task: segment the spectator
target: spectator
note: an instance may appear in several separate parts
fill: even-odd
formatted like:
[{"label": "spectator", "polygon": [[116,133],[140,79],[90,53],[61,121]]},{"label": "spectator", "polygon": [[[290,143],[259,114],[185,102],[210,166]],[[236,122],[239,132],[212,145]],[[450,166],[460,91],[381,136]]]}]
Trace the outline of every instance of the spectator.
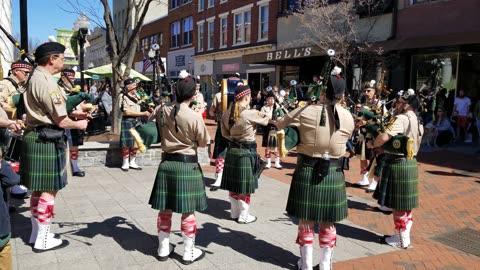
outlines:
[{"label": "spectator", "polygon": [[153,103],[154,101],[155,106],[157,106],[161,104],[161,100],[162,98],[160,94],[160,90],[158,89],[156,89],[153,96],[152,97]]},{"label": "spectator", "polygon": [[446,145],[450,144],[453,140],[455,137],[455,132],[448,118],[446,113],[442,107],[441,107],[437,109],[437,116],[436,120],[432,121],[437,131],[438,132],[436,137],[435,144],[439,146]]},{"label": "spectator", "polygon": [[459,140],[462,130],[466,140],[468,140],[466,137],[467,134],[468,120],[467,116],[470,111],[471,102],[470,98],[465,96],[464,90],[459,90],[458,95],[459,96],[455,98],[454,103],[454,111],[458,111],[457,122],[457,140]]},{"label": "spectator", "polygon": [[97,95],[97,91],[96,82],[94,82],[90,88],[90,95],[92,99],[95,99]]}]

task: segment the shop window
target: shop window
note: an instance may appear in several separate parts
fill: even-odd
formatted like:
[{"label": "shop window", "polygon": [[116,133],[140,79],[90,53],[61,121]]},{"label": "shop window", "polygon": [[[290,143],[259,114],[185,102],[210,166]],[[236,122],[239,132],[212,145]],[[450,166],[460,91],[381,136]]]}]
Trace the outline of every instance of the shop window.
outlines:
[{"label": "shop window", "polygon": [[[450,89],[456,89],[457,74],[458,52],[453,52],[451,53],[427,54],[412,56],[411,71],[411,81],[410,86],[416,89],[420,89],[425,82],[429,86],[435,83],[438,85],[443,85]],[[438,79],[434,78],[432,73],[438,63],[440,70]]]}]

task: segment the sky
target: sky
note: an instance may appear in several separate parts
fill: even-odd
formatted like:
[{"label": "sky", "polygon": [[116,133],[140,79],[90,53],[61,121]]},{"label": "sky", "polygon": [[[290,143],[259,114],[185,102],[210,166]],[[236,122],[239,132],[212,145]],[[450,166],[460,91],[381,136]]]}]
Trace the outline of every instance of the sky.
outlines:
[{"label": "sky", "polygon": [[[48,36],[52,35],[56,37],[56,29],[70,30],[73,28],[73,24],[79,15],[76,13],[71,13],[67,12],[74,10],[67,0],[27,0],[28,16],[28,34],[31,41],[38,45],[44,42],[48,41]],[[20,39],[20,21],[19,0],[12,0],[13,34],[15,38]],[[103,8],[99,0],[70,0],[70,2],[75,3],[78,1],[85,5],[92,3],[95,8],[101,12]],[[92,22],[90,26],[91,29],[97,26]],[[110,7],[112,8],[112,0],[110,0]]]}]

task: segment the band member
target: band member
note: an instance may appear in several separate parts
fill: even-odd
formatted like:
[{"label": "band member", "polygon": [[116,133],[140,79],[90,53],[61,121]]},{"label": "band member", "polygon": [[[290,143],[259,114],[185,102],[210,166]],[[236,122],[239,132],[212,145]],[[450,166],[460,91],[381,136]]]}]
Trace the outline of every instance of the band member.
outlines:
[{"label": "band member", "polygon": [[203,119],[206,119],[206,105],[203,94],[201,93],[200,89],[201,87],[200,82],[197,78],[196,83],[196,91],[195,98],[190,105],[190,107],[200,115],[201,115]]},{"label": "band member", "polygon": [[[265,157],[267,161],[266,169],[271,168],[271,153],[274,153],[275,157],[275,168],[280,169],[282,168],[280,161],[280,157],[278,149],[277,130],[276,125],[270,124],[263,128],[262,137],[262,147],[265,147]],[[269,91],[267,95],[266,101],[266,105],[262,107],[260,112],[272,121],[276,121],[284,115],[283,111],[280,107],[275,101],[275,95],[273,91]]]},{"label": "band member", "polygon": [[249,109],[251,98],[251,88],[247,85],[240,85],[235,88],[234,101],[226,112],[222,115],[221,125],[222,135],[229,140],[229,145],[226,152],[224,173],[222,179],[221,188],[229,191],[229,199],[231,203],[231,218],[237,220],[238,223],[245,224],[255,222],[257,218],[249,213],[251,195],[258,186],[258,180],[254,173],[253,162],[256,157],[256,144],[255,137],[257,125],[265,126],[269,123],[274,123],[268,117],[264,117],[260,112],[254,109]]},{"label": "band member", "polygon": [[320,84],[321,82],[318,75],[313,75],[312,81],[313,82],[309,84],[307,92],[307,96],[310,98],[308,99],[314,101],[319,99],[320,98],[321,88]]},{"label": "band member", "polygon": [[[419,121],[415,112],[420,106],[420,102],[413,89],[410,89],[398,99],[396,103],[396,115],[391,125],[387,126],[385,132],[379,135],[369,146],[374,148],[377,154],[385,152],[385,163],[382,173],[380,185],[375,193],[379,204],[392,208],[396,234],[392,236],[386,236],[384,239],[387,244],[403,248],[409,247],[410,243],[410,232],[413,224],[412,217],[413,208],[418,208],[418,166],[415,156],[417,154],[421,141],[421,137],[423,133],[423,127]],[[383,146],[393,138],[396,134],[402,134],[408,136],[413,142],[413,158],[409,159],[404,155],[397,153],[390,154],[387,150],[382,150]],[[396,145],[394,141],[392,145]]]},{"label": "band member", "polygon": [[32,69],[32,65],[28,62],[23,60],[19,60],[11,64],[11,74],[9,77],[5,78],[0,81],[0,102],[4,109],[8,114],[10,119],[12,119],[12,109],[8,102],[8,97],[18,93],[19,88],[22,87],[27,80]]},{"label": "band member", "polygon": [[[359,138],[358,152],[360,153],[360,163],[362,179],[352,185],[362,187],[368,187],[366,192],[371,192],[375,190],[377,183],[376,179],[369,179],[369,173],[367,169],[369,165],[369,161],[373,159],[373,154],[372,150],[365,147],[367,141],[365,137],[361,136]],[[362,105],[362,107],[371,109],[376,110],[377,108],[381,108],[382,105],[379,99],[376,98],[375,86],[376,82],[373,80],[364,84],[364,93],[365,101]],[[358,120],[355,127],[360,128],[368,123],[364,120]]]},{"label": "band member", "polygon": [[[78,165],[78,156],[79,152],[78,150],[78,146],[83,145],[83,131],[77,130],[68,129],[66,131],[68,139],[70,155],[70,160],[72,168],[72,172],[73,176],[81,177],[85,177],[85,171],[81,170]],[[59,83],[60,86],[64,92],[67,96],[72,93],[73,87],[73,82],[75,78],[75,71],[72,69],[63,69]]]},{"label": "band member", "polygon": [[173,248],[169,241],[169,237],[171,230],[171,224],[172,212],[181,213],[181,229],[184,242],[184,251],[182,259],[182,264],[190,264],[203,258],[205,253],[194,246],[195,237],[197,231],[195,211],[204,211],[207,207],[207,201],[202,172],[198,162],[197,147],[205,147],[210,140],[208,132],[201,116],[196,113],[188,107],[195,97],[195,79],[186,72],[182,71],[179,76],[176,92],[176,102],[171,105],[164,105],[157,107],[150,119],[156,121],[159,135],[161,139],[162,155],[162,161],[159,166],[155,181],[149,202],[154,209],[160,210],[157,221],[159,245],[158,251],[159,261],[167,260]]},{"label": "band member", "polygon": [[68,241],[55,238],[54,234],[50,234],[50,221],[54,214],[54,200],[58,191],[65,187],[67,183],[67,169],[65,129],[76,129],[85,130],[88,124],[87,115],[84,111],[71,112],[75,117],[82,120],[73,121],[68,116],[66,106],[66,99],[53,76],[62,70],[65,61],[64,54],[65,48],[62,44],[55,42],[48,42],[39,46],[35,51],[35,60],[38,65],[34,70],[23,96],[26,113],[26,123],[27,129],[24,134],[21,155],[21,176],[29,189],[33,192],[31,196],[30,207],[32,215],[32,233],[29,241],[34,243],[33,252],[41,252],[60,248],[68,245]]},{"label": "band member", "polygon": [[141,112],[140,101],[135,94],[137,84],[134,79],[129,78],[124,81],[124,92],[120,94],[119,101],[121,103],[120,108],[123,113],[120,138],[120,145],[122,148],[122,155],[123,161],[121,169],[126,172],[130,169],[139,170],[143,169],[136,164],[136,155],[138,149],[135,147],[134,140],[128,131],[139,122],[139,117],[144,116],[148,117],[150,114],[149,110]]},{"label": "band member", "polygon": [[327,90],[321,92],[319,103],[299,108],[286,114],[277,124],[278,129],[282,129],[288,126],[298,127],[299,137],[299,142],[297,146],[298,158],[291,185],[286,209],[288,214],[299,219],[297,242],[300,246],[301,257],[298,263],[298,269],[313,269],[312,257],[314,240],[314,224],[319,222],[320,262],[320,269],[331,269],[332,265],[333,248],[336,242],[336,234],[335,223],[347,218],[348,213],[344,174],[342,168],[343,158],[347,153],[345,146],[354,129],[353,117],[349,111],[342,106],[346,82],[339,74],[334,73],[330,78]]},{"label": "band member", "polygon": [[217,128],[215,136],[215,141],[213,155],[212,157],[215,159],[215,168],[216,166],[215,178],[216,180],[210,189],[210,191],[214,191],[218,190],[221,184],[222,179],[225,160],[225,152],[227,145],[225,138],[223,138],[221,131],[221,125],[222,111],[221,104],[222,94],[221,89],[214,97],[212,104],[209,110],[209,116],[214,117],[217,124]]}]

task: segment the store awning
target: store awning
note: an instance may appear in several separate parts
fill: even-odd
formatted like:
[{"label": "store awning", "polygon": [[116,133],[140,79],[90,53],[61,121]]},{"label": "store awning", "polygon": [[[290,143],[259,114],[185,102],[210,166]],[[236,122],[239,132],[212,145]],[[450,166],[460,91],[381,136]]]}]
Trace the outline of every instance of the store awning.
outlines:
[{"label": "store awning", "polygon": [[419,49],[428,48],[443,47],[465,45],[480,44],[480,30],[475,32],[456,33],[433,36],[412,37],[406,38],[401,38],[393,40],[378,42],[372,45],[375,48],[381,48],[385,51],[403,50],[410,49]]},{"label": "store awning", "polygon": [[313,46],[308,46],[306,47],[291,48],[287,49],[267,52],[245,55],[242,56],[242,62],[245,64],[253,64],[257,63],[274,64],[275,62],[287,60],[295,60],[303,58],[308,58],[318,56],[322,56],[327,55],[327,52],[322,50],[317,47]]}]

